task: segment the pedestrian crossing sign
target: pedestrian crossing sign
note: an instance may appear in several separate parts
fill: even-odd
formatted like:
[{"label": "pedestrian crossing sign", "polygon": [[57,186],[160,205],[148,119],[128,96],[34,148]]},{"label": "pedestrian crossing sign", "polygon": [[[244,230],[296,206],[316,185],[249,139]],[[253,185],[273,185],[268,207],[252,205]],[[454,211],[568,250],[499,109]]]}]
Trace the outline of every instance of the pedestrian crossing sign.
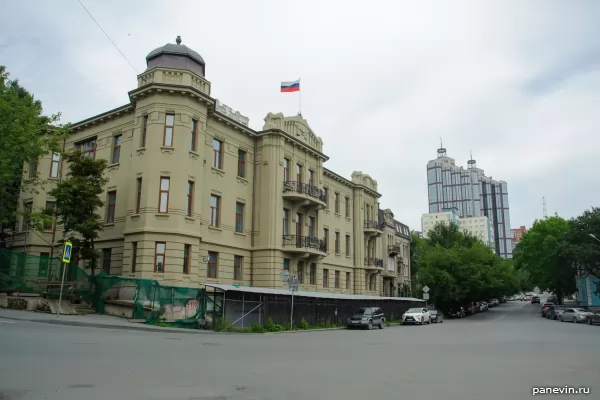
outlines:
[{"label": "pedestrian crossing sign", "polygon": [[73,246],[71,242],[65,242],[62,260],[65,263],[70,263],[71,259],[72,250],[72,246]]}]

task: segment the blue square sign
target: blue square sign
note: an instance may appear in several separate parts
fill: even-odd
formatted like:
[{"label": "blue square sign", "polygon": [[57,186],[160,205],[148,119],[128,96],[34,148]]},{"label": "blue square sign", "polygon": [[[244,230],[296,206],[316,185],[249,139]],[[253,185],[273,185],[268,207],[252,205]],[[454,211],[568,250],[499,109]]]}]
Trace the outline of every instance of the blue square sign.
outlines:
[{"label": "blue square sign", "polygon": [[72,246],[73,246],[71,242],[65,242],[65,243],[62,260],[65,263],[70,263],[71,259],[72,251]]}]

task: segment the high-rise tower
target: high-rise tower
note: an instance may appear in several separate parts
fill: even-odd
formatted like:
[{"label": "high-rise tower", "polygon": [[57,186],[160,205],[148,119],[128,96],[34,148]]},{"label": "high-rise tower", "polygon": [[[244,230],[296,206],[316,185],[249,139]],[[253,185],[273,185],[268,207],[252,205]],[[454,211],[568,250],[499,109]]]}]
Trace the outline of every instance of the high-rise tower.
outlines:
[{"label": "high-rise tower", "polygon": [[495,180],[485,175],[483,169],[478,168],[474,159],[470,158],[467,169],[456,165],[455,160],[447,155],[446,148],[440,147],[437,152],[437,158],[428,162],[427,167],[429,213],[441,213],[443,209],[456,208],[459,217],[468,217],[487,216],[492,222],[492,227],[495,240],[496,253],[505,258],[512,258],[511,230],[507,186],[507,182]]}]

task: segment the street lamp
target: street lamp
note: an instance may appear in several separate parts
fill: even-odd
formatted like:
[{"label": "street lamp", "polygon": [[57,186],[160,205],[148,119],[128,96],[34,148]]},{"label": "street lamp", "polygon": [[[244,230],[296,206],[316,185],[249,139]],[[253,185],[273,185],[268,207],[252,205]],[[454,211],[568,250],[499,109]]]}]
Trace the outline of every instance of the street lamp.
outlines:
[{"label": "street lamp", "polygon": [[588,235],[597,241],[600,242],[600,238],[599,240],[594,234],[591,233]]}]

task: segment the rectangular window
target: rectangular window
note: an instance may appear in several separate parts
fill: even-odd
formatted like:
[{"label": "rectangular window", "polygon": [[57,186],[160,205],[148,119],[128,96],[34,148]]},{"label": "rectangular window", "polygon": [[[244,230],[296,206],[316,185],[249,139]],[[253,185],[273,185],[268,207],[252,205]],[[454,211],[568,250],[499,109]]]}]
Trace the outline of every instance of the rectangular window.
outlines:
[{"label": "rectangular window", "polygon": [[192,125],[190,137],[190,151],[196,152],[197,150],[197,127],[198,123],[196,120],[192,120]]},{"label": "rectangular window", "polygon": [[283,235],[289,235],[289,210],[287,209],[283,209]]},{"label": "rectangular window", "polygon": [[350,218],[350,199],[349,197],[345,197],[345,214],[346,218]]},{"label": "rectangular window", "polygon": [[140,176],[136,181],[136,214],[140,213],[141,204],[142,188],[142,179]]},{"label": "rectangular window", "polygon": [[242,275],[243,257],[239,256],[234,256],[234,269],[233,273],[234,273],[233,279],[237,281],[241,281],[242,279]]},{"label": "rectangular window", "polygon": [[110,191],[107,195],[107,211],[106,222],[109,223],[114,223],[115,215],[116,202],[117,192],[115,191]]},{"label": "rectangular window", "polygon": [[160,182],[159,204],[158,213],[168,213],[169,199],[170,181],[170,177],[161,177]]},{"label": "rectangular window", "polygon": [[312,238],[312,237],[316,237],[315,226],[315,217],[309,217],[309,234],[308,236]]},{"label": "rectangular window", "polygon": [[328,188],[324,188],[325,198],[326,208],[329,209],[329,190]]},{"label": "rectangular window", "polygon": [[194,182],[192,181],[188,181],[186,205],[186,216],[191,217],[192,217],[193,211],[194,190]]},{"label": "rectangular window", "polygon": [[191,245],[187,244],[184,245],[183,264],[183,272],[184,274],[188,274],[190,273],[191,249]]},{"label": "rectangular window", "polygon": [[210,202],[210,226],[217,227],[219,226],[220,206],[220,197],[219,197],[215,195],[211,195]]},{"label": "rectangular window", "polygon": [[162,273],[165,271],[166,253],[166,242],[156,242],[155,247],[154,272]]},{"label": "rectangular window", "polygon": [[[45,214],[53,217],[53,211],[55,206],[55,202],[53,201],[46,201],[45,208]],[[53,228],[53,223],[45,223],[43,228],[47,231],[51,231]]]},{"label": "rectangular window", "polygon": [[304,262],[302,261],[298,261],[297,268],[297,279],[299,284],[303,284],[304,283],[303,279],[304,273]]},{"label": "rectangular window", "polygon": [[146,142],[148,126],[148,115],[146,115],[143,117],[142,126],[141,145],[142,148],[146,146]]},{"label": "rectangular window", "polygon": [[39,254],[41,255],[40,256],[38,268],[38,277],[46,277],[48,273],[48,268],[50,261],[49,257],[51,253],[43,252]]},{"label": "rectangular window", "polygon": [[242,150],[238,150],[238,176],[241,177],[245,178],[246,176],[246,152]]},{"label": "rectangular window", "polygon": [[340,213],[340,194],[337,192],[335,192],[334,195],[335,209],[335,213],[338,214]]},{"label": "rectangular window", "polygon": [[300,237],[303,236],[303,215],[299,213],[297,213],[296,220],[296,234],[298,242],[299,244]]},{"label": "rectangular window", "polygon": [[51,160],[50,177],[53,178],[58,178],[59,172],[60,157],[60,153],[53,153],[52,156]]},{"label": "rectangular window", "polygon": [[314,185],[314,171],[310,170],[308,170],[308,182],[309,186],[313,187]]},{"label": "rectangular window", "polygon": [[345,240],[345,248],[346,256],[350,256],[350,235],[346,235]]},{"label": "rectangular window", "polygon": [[351,285],[351,283],[350,272],[346,272],[346,289],[350,289]]},{"label": "rectangular window", "polygon": [[303,181],[303,168],[301,165],[297,164],[296,167],[297,181],[298,183],[302,183]]},{"label": "rectangular window", "polygon": [[329,278],[328,269],[323,269],[323,287],[325,288],[329,287]]},{"label": "rectangular window", "polygon": [[112,152],[113,150],[112,159],[112,164],[116,164],[119,163],[120,157],[120,153],[122,141],[122,135],[116,135],[113,139],[113,147]]},{"label": "rectangular window", "polygon": [[215,168],[222,169],[222,142],[214,138],[213,143],[213,167]]},{"label": "rectangular window", "polygon": [[283,269],[289,271],[290,269],[290,259],[284,258],[283,261]]},{"label": "rectangular window", "polygon": [[235,228],[236,232],[241,233],[243,232],[244,210],[244,204],[242,203],[236,203],[236,209]]},{"label": "rectangular window", "polygon": [[76,144],[75,146],[77,150],[79,150],[82,154],[81,153],[82,158],[90,158],[95,159],[97,143],[97,138],[95,137]]},{"label": "rectangular window", "polygon": [[131,272],[134,273],[136,272],[137,260],[137,242],[132,242],[131,261]]},{"label": "rectangular window", "polygon": [[325,250],[326,252],[328,251],[328,247],[329,231],[328,229],[324,228],[323,231],[323,241],[325,246]]},{"label": "rectangular window", "polygon": [[335,271],[335,278],[334,280],[335,288],[340,288],[340,271]]},{"label": "rectangular window", "polygon": [[208,279],[209,278],[217,278],[218,268],[218,253],[214,252],[208,252],[207,274]]},{"label": "rectangular window", "polygon": [[168,147],[172,147],[173,145],[174,127],[174,123],[175,115],[173,114],[166,114],[165,119],[165,128],[164,133],[163,146]]},{"label": "rectangular window", "polygon": [[335,252],[336,254],[340,254],[340,242],[339,244],[340,238],[340,234],[339,232],[335,232]]},{"label": "rectangular window", "polygon": [[112,249],[108,248],[109,249],[102,249],[102,267],[104,272],[108,275],[110,275],[111,265],[111,261]]},{"label": "rectangular window", "polygon": [[309,283],[312,285],[316,285],[316,265],[315,263],[311,263],[310,267],[309,276]]},{"label": "rectangular window", "polygon": [[30,215],[32,211],[32,206],[33,208],[32,202],[25,202],[23,206],[23,216],[22,227],[22,231],[28,231],[29,229],[30,219]]},{"label": "rectangular window", "polygon": [[289,159],[285,158],[284,159],[284,165],[283,163],[284,171],[284,181],[287,182],[290,180],[289,177],[289,163],[290,163]]},{"label": "rectangular window", "polygon": [[[36,163],[29,163],[29,170],[28,177],[31,179],[35,178],[37,175],[38,164]],[[52,167],[51,170],[52,172]],[[51,176],[52,178],[52,175]]]}]

